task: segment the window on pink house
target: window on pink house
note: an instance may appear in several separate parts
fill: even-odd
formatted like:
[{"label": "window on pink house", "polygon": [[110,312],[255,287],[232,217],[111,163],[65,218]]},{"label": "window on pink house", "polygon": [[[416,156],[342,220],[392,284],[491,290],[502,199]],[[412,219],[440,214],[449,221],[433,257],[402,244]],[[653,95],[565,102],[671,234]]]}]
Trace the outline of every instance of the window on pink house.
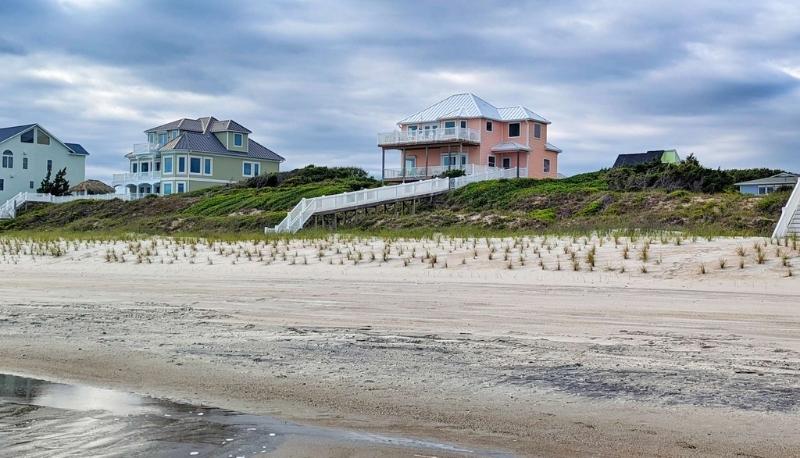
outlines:
[{"label": "window on pink house", "polygon": [[487,121],[486,124],[486,131],[491,132],[493,129],[493,123],[491,121]]},{"label": "window on pink house", "polygon": [[534,137],[537,138],[541,138],[541,125],[537,123],[538,124],[534,124]]},{"label": "window on pink house", "polygon": [[502,161],[502,167],[505,169],[510,169],[511,167],[511,159],[509,158],[503,158]]},{"label": "window on pink house", "polygon": [[467,121],[463,120],[461,121],[460,122],[460,127],[463,128],[467,128]]},{"label": "window on pink house", "polygon": [[550,160],[548,159],[544,159],[543,168],[544,173],[549,173],[550,171]]},{"label": "window on pink house", "polygon": [[489,156],[488,159],[488,166],[491,167],[496,167],[496,160],[495,156]]},{"label": "window on pink house", "polygon": [[520,123],[509,123],[508,128],[508,136],[511,137],[519,137],[520,135]]}]

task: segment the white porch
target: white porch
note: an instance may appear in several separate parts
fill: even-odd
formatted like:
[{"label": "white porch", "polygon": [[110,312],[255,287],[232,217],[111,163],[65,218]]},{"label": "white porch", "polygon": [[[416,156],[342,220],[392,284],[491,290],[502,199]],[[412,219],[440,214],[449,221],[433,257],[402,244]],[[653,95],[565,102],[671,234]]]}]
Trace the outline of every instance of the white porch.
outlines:
[{"label": "white porch", "polygon": [[[506,169],[511,170],[516,178],[517,167],[491,167],[486,165],[472,164],[463,164],[459,165],[455,164],[454,165],[419,167],[393,168],[385,168],[383,175],[384,179],[393,180],[402,179],[406,178],[411,179],[419,179],[439,176],[447,171],[456,170],[464,170],[465,175],[483,174],[495,170]],[[518,169],[519,171],[519,177],[528,177],[528,167],[522,167]]]}]

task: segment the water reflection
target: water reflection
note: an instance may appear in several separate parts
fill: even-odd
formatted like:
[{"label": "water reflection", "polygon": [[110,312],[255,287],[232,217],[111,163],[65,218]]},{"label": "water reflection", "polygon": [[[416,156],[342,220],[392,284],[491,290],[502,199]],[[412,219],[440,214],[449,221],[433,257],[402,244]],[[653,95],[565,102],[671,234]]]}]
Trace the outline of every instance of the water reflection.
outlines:
[{"label": "water reflection", "polygon": [[50,457],[165,456],[240,457],[276,453],[282,456],[294,456],[292,449],[286,450],[288,443],[331,444],[330,456],[338,456],[350,446],[368,447],[377,456],[387,455],[387,451],[393,451],[392,456],[409,456],[421,451],[436,452],[419,455],[426,456],[509,456],[504,453],[474,450],[449,444],[335,429],[312,427],[286,422],[273,417],[249,415],[217,409],[193,406],[81,385],[67,385],[11,375],[0,374],[0,456]]}]

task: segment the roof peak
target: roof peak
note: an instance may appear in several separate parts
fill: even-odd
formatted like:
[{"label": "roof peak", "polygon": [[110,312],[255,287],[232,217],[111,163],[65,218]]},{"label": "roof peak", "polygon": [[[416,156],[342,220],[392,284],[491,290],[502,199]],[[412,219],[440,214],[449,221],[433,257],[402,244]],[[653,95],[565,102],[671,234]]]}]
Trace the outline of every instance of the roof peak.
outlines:
[{"label": "roof peak", "polygon": [[418,112],[401,120],[399,124],[435,122],[440,120],[459,117],[464,118],[482,118],[499,121],[532,120],[548,124],[550,122],[526,107],[519,105],[503,108],[498,108],[472,92],[462,92],[448,96]]}]

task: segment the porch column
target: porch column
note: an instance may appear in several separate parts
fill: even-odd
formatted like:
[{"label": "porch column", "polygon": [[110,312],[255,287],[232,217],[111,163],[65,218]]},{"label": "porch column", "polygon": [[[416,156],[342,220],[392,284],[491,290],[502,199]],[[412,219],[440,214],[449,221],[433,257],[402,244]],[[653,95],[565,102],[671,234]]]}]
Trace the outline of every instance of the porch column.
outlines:
[{"label": "porch column", "polygon": [[[459,162],[461,159],[462,154],[463,156],[463,143],[459,143]],[[460,169],[461,164],[459,163],[458,165]]]},{"label": "porch column", "polygon": [[402,166],[401,170],[402,176],[402,181],[405,182],[406,174],[406,153],[404,148],[402,149],[401,150],[401,160]]},{"label": "porch column", "polygon": [[386,148],[382,147],[382,162],[381,175],[381,179],[382,185],[385,180],[385,149]]},{"label": "porch column", "polygon": [[426,158],[425,159],[425,175],[426,177],[429,176],[429,169],[428,171],[429,165],[429,155],[428,146],[426,146],[425,149]]},{"label": "porch column", "polygon": [[517,150],[516,167],[516,177],[519,178],[520,176],[520,152],[521,151]]},{"label": "porch column", "polygon": [[451,170],[452,166],[452,145],[448,145],[448,171]]}]

